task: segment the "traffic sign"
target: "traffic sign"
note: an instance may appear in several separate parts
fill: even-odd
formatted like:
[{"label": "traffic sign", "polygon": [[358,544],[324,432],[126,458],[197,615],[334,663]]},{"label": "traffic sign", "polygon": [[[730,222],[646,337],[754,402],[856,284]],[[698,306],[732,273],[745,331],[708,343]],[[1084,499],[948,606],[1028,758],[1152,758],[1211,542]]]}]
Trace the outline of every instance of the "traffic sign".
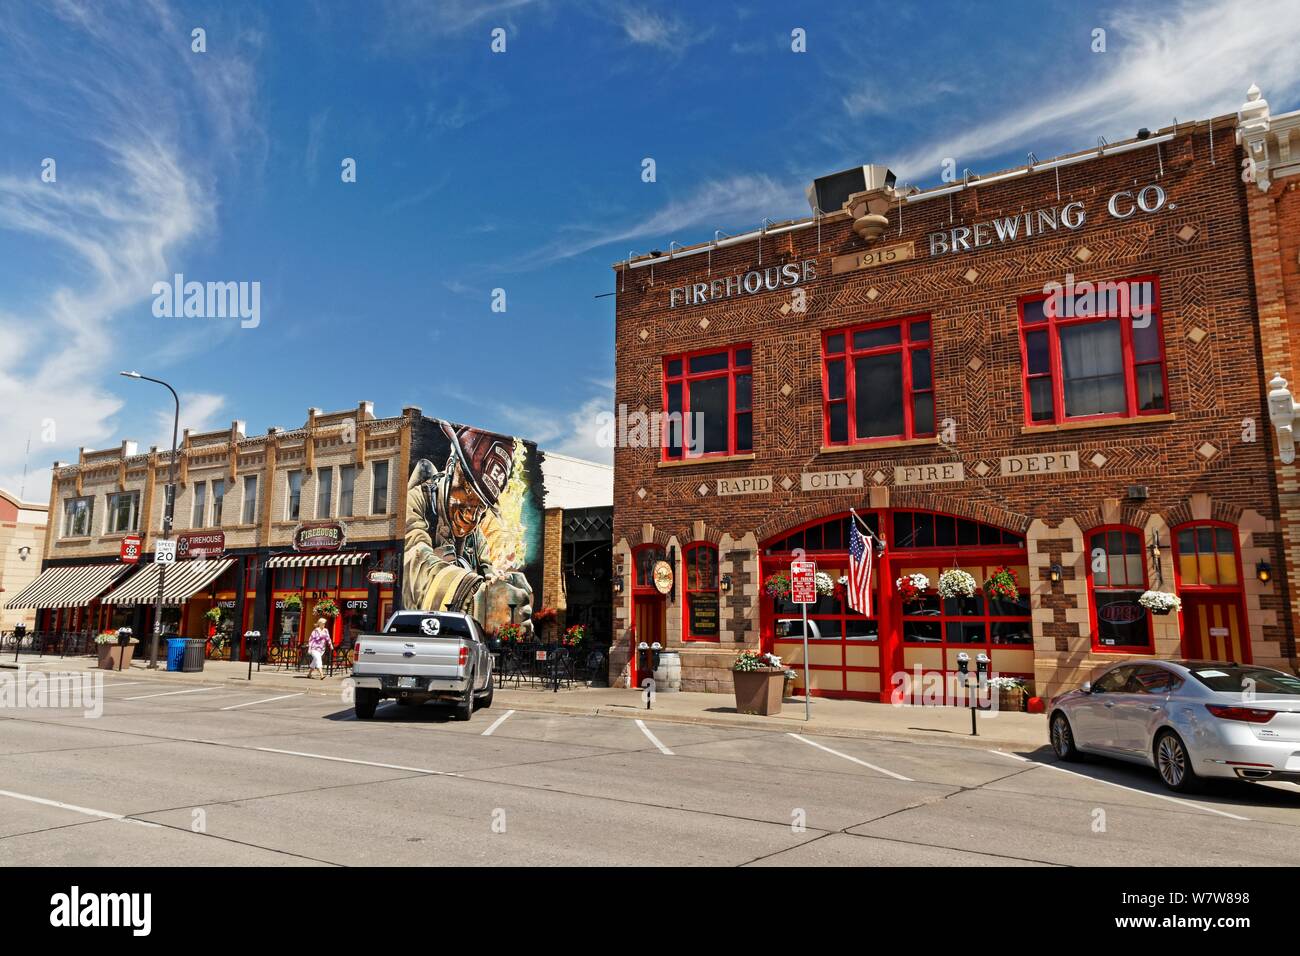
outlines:
[{"label": "traffic sign", "polygon": [[176,563],[177,555],[177,546],[175,540],[160,540],[155,541],[155,563],[162,564],[172,564]]},{"label": "traffic sign", "polygon": [[816,565],[814,561],[800,560],[791,561],[791,602],[797,604],[816,604],[818,599],[816,591]]},{"label": "traffic sign", "polygon": [[139,535],[128,535],[121,540],[120,547],[120,560],[125,563],[135,564],[139,561],[141,550],[141,539]]}]

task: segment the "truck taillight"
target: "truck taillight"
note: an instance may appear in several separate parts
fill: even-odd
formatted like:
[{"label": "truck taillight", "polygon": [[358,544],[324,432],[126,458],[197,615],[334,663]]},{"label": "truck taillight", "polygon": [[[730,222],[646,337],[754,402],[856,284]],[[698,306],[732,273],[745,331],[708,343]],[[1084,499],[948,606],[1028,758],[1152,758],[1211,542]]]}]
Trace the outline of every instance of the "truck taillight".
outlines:
[{"label": "truck taillight", "polygon": [[1222,719],[1237,720],[1252,723],[1267,723],[1272,719],[1276,712],[1271,710],[1235,706],[1206,704],[1206,708],[1213,715]]},{"label": "truck taillight", "polygon": [[462,666],[467,665],[469,652],[467,646],[462,645],[459,650],[459,665]]},{"label": "truck taillight", "polygon": [[359,640],[354,644],[353,651],[354,659],[359,658],[362,652],[362,644]]}]

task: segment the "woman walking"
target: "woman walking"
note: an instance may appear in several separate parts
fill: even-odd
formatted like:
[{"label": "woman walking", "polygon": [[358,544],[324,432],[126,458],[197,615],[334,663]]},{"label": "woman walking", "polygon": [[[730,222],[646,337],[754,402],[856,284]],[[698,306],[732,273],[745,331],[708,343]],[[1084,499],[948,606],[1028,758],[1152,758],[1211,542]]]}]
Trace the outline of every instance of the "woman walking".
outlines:
[{"label": "woman walking", "polygon": [[323,656],[327,647],[331,645],[331,637],[326,625],[326,620],[323,616],[316,620],[315,629],[311,632],[308,643],[308,649],[311,660],[311,668],[309,672],[309,679],[314,676],[319,675],[320,679],[325,679],[323,667]]}]

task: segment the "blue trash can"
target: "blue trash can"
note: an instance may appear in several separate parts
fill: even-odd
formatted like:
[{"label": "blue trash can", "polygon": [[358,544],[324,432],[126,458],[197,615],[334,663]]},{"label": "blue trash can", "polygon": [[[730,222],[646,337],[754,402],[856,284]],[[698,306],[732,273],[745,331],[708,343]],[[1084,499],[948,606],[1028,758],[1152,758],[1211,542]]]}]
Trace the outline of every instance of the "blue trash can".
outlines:
[{"label": "blue trash can", "polygon": [[181,671],[186,644],[185,638],[167,638],[167,656],[166,671]]}]

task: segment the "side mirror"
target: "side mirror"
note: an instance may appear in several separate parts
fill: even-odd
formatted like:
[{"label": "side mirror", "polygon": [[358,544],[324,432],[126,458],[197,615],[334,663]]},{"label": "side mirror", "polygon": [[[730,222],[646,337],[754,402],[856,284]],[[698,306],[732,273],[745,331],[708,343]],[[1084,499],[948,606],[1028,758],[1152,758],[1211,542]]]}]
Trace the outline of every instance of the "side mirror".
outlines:
[{"label": "side mirror", "polygon": [[1092,686],[1091,681],[1085,681],[1080,687],[1080,691],[1085,694],[1092,694]]}]

